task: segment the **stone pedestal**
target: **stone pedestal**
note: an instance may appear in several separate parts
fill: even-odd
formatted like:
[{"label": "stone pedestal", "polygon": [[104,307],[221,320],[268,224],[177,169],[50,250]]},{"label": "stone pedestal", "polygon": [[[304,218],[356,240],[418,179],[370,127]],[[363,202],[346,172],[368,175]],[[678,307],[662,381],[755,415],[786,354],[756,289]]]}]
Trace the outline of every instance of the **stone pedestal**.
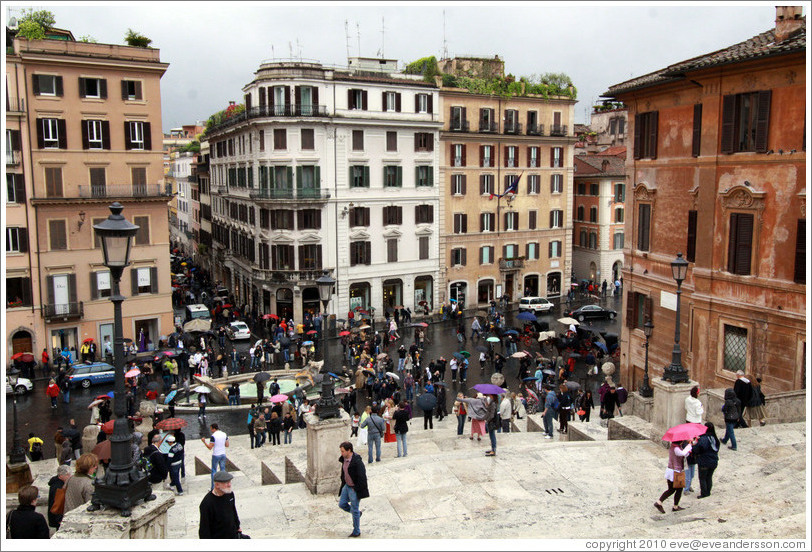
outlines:
[{"label": "stone pedestal", "polygon": [[29,466],[27,462],[22,462],[13,464],[6,462],[6,492],[10,494],[12,493],[16,493],[23,487],[32,483],[33,479]]},{"label": "stone pedestal", "polygon": [[338,493],[340,486],[340,465],[338,461],[340,454],[339,445],[350,438],[350,418],[344,409],[339,409],[341,417],[324,420],[320,420],[317,415],[310,413],[305,414],[305,420],[307,424],[307,468],[305,478],[305,482],[309,490],[314,494]]},{"label": "stone pedestal", "polygon": [[693,381],[675,384],[657,378],[652,381],[651,385],[654,391],[652,416],[650,421],[656,430],[664,432],[671,427],[684,423],[686,414],[684,403],[686,397],[690,395],[690,390],[699,383]]},{"label": "stone pedestal", "polygon": [[654,397],[644,397],[639,394],[639,392],[632,392],[634,393],[629,393],[627,402],[624,406],[624,415],[633,415],[641,418],[647,421],[652,421],[654,401]]},{"label": "stone pedestal", "polygon": [[59,530],[53,535],[51,539],[163,539],[168,537],[168,509],[175,504],[174,492],[166,491],[155,491],[156,500],[140,503],[132,508],[132,516],[121,518],[119,509],[109,508],[93,512],[87,512],[87,505],[79,507],[65,514]]}]

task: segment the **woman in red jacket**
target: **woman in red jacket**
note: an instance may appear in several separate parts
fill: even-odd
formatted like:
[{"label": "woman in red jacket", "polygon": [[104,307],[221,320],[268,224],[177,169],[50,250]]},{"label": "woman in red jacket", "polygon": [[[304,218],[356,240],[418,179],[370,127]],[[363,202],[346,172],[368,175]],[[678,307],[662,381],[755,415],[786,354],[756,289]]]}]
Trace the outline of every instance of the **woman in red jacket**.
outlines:
[{"label": "woman in red jacket", "polygon": [[59,395],[59,387],[56,383],[55,380],[51,379],[48,386],[45,391],[46,395],[51,398],[51,408],[56,409],[57,407],[57,398]]}]

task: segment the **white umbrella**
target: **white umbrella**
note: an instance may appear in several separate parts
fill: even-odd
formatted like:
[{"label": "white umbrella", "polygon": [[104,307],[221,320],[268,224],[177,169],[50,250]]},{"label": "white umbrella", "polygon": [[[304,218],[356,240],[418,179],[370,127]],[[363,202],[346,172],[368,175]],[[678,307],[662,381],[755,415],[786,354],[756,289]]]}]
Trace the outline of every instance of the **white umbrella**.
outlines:
[{"label": "white umbrella", "polygon": [[400,382],[400,376],[392,372],[386,372],[386,375],[394,379],[395,381]]},{"label": "white umbrella", "polygon": [[569,317],[563,317],[565,318],[558,319],[558,322],[565,325],[576,325],[576,326],[580,324],[578,321],[573,318]]},{"label": "white umbrella", "polygon": [[201,385],[193,389],[192,391],[199,394],[202,393],[211,393],[211,391],[208,387]]},{"label": "white umbrella", "polygon": [[554,331],[543,331],[539,333],[539,336],[538,341],[544,341],[548,339],[555,339],[556,337],[556,332]]}]

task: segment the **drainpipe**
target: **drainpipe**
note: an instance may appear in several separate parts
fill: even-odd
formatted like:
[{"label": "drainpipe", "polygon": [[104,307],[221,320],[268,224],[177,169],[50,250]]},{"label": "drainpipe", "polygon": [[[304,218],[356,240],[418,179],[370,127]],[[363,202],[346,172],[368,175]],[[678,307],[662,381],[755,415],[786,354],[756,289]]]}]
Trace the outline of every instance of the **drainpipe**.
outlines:
[{"label": "drainpipe", "polygon": [[[338,223],[339,219],[338,210],[337,177],[337,135],[336,126],[333,119],[335,115],[336,105],[336,90],[335,81],[333,80],[332,90],[333,92],[333,117],[329,118],[333,133],[334,155],[333,161],[334,167],[334,183],[333,187],[334,201],[334,211],[336,230],[334,233],[335,241],[335,285],[335,300],[334,309],[337,315],[339,312],[338,306],[340,301],[339,286],[340,282],[339,273],[339,257],[338,246],[339,242],[338,233]],[[326,326],[326,320],[322,322]]]}]

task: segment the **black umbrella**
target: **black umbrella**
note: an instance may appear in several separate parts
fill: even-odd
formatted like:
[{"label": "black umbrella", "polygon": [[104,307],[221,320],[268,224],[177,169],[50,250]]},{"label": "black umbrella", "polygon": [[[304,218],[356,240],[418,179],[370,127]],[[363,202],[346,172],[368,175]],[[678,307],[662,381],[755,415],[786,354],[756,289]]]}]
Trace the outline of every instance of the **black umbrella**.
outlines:
[{"label": "black umbrella", "polygon": [[290,345],[291,343],[290,337],[284,336],[281,338],[280,339],[280,345],[284,346],[286,345]]},{"label": "black umbrella", "polygon": [[150,382],[146,385],[146,389],[148,390],[157,391],[159,387],[159,385],[157,382],[153,381],[154,382]]},{"label": "black umbrella", "polygon": [[253,378],[254,381],[259,383],[264,382],[270,379],[272,377],[266,372],[259,372],[254,375]]},{"label": "black umbrella", "polygon": [[432,411],[435,407],[437,403],[437,397],[432,393],[425,393],[416,398],[418,399],[416,401],[418,407],[425,411]]},{"label": "black umbrella", "polygon": [[488,348],[486,346],[482,345],[477,345],[475,349],[479,352],[487,352],[488,350]]}]

